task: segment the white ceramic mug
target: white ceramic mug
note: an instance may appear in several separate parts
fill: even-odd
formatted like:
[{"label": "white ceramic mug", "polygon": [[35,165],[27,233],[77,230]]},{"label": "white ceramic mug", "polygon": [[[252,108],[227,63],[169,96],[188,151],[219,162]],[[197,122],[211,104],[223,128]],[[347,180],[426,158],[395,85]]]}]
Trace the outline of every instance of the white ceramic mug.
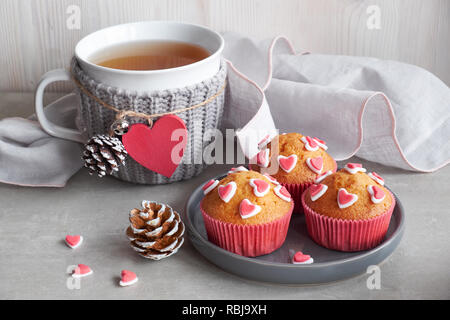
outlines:
[{"label": "white ceramic mug", "polygon": [[[90,34],[78,42],[75,49],[75,56],[82,70],[96,81],[115,87],[141,92],[145,92],[183,87],[198,83],[214,76],[220,70],[221,56],[224,45],[224,41],[221,35],[205,27],[197,25],[170,21],[146,21],[119,25],[106,28]],[[104,48],[123,43],[146,40],[169,40],[186,42],[201,46],[209,51],[211,55],[204,59],[194,63],[170,69],[144,71],[112,69],[94,64],[88,60],[93,54]],[[44,113],[43,98],[45,87],[49,84],[56,81],[71,81],[70,72],[64,69],[57,69],[44,74],[37,87],[35,94],[35,105],[37,117],[43,129],[49,134],[53,136],[79,142],[85,142],[84,136],[77,130],[62,127],[50,122]]]}]

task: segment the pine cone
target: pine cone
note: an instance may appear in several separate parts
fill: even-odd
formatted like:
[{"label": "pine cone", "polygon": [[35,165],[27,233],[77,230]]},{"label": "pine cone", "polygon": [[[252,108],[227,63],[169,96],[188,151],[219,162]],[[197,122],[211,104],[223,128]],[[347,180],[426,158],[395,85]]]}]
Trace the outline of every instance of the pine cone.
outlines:
[{"label": "pine cone", "polygon": [[144,200],[142,203],[143,210],[135,209],[131,210],[129,218],[131,224],[127,229],[126,233],[132,247],[136,251],[145,258],[156,260],[168,257],[176,252],[180,248],[184,241],[183,236],[185,228],[179,214],[170,207],[166,205],[151,201]]},{"label": "pine cone", "polygon": [[115,171],[118,171],[120,164],[124,165],[127,153],[122,143],[118,138],[105,135],[95,135],[85,144],[85,148],[82,159],[85,161],[85,165],[89,170],[89,174],[97,173],[100,178],[107,174],[111,174]]}]

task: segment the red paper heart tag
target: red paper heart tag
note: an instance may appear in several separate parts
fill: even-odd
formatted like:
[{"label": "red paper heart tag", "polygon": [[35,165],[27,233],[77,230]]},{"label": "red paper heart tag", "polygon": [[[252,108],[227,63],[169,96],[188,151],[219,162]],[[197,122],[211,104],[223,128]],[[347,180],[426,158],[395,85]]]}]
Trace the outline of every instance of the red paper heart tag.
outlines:
[{"label": "red paper heart tag", "polygon": [[128,132],[122,136],[122,141],[128,154],[137,162],[146,168],[169,178],[171,177],[181,162],[187,142],[187,129],[182,119],[175,115],[167,115],[162,117],[154,123],[153,127],[151,128],[144,124],[136,124],[132,125]]}]

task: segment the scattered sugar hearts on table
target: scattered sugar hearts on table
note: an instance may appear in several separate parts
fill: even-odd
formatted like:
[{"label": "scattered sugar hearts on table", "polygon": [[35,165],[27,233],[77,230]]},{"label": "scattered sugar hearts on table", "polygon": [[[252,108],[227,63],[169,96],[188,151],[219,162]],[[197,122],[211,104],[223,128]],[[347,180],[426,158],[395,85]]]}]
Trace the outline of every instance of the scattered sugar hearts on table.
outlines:
[{"label": "scattered sugar hearts on table", "polygon": [[93,272],[93,271],[89,266],[82,264],[78,264],[78,265],[74,270],[72,274],[72,277],[77,278],[79,278],[87,276],[92,274]]},{"label": "scattered sugar hearts on table", "polygon": [[134,272],[127,270],[122,270],[121,273],[121,279],[119,283],[121,287],[133,285],[138,282],[138,278],[136,274]]},{"label": "scattered sugar hearts on table", "polygon": [[292,259],[292,263],[295,264],[312,264],[314,260],[313,259],[310,255],[303,254],[301,251],[297,251],[299,252],[296,252]]},{"label": "scattered sugar hearts on table", "polygon": [[67,235],[65,239],[66,244],[71,248],[74,249],[78,248],[82,243],[83,241],[83,237],[80,235]]}]

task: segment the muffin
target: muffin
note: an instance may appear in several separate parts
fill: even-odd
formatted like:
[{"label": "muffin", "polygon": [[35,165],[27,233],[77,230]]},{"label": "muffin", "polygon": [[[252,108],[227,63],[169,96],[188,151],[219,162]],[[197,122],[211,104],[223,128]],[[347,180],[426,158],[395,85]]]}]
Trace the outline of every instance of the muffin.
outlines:
[{"label": "muffin", "polygon": [[293,198],[295,203],[294,212],[302,212],[301,200],[301,196],[304,190],[314,183],[316,179],[335,172],[337,167],[336,163],[332,157],[326,152],[327,148],[326,143],[318,138],[314,138],[297,133],[288,133],[277,136],[266,145],[262,143],[259,144],[260,151],[252,161],[251,169],[263,173],[269,174],[284,186],[289,191]]},{"label": "muffin", "polygon": [[293,202],[290,195],[285,188],[272,179],[254,171],[249,171],[245,168],[239,167],[229,172],[227,176],[220,180],[211,180],[204,184],[203,189],[205,196],[200,205],[209,241],[224,249],[243,256],[253,257],[270,253],[279,248],[285,240],[293,207]]},{"label": "muffin", "polygon": [[357,251],[369,249],[378,245],[384,238],[388,229],[392,213],[395,206],[395,199],[391,192],[384,185],[384,181],[375,171],[367,174],[361,164],[349,163],[342,169],[326,177],[318,183],[310,186],[302,195],[302,204],[304,209],[308,233],[315,242],[327,248],[342,251]]}]

